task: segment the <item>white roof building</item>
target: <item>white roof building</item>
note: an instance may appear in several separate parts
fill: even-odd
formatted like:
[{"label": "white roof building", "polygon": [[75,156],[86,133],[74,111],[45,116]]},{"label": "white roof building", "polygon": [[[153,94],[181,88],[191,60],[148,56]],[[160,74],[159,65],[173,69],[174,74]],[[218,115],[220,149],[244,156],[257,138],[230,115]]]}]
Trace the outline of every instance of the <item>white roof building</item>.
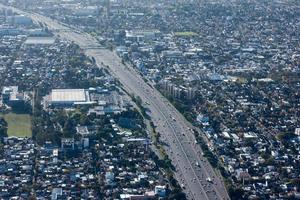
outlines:
[{"label": "white roof building", "polygon": [[71,106],[76,104],[76,105],[92,103],[91,101],[90,103],[90,96],[88,90],[82,89],[53,89],[50,95],[49,104],[55,106]]}]

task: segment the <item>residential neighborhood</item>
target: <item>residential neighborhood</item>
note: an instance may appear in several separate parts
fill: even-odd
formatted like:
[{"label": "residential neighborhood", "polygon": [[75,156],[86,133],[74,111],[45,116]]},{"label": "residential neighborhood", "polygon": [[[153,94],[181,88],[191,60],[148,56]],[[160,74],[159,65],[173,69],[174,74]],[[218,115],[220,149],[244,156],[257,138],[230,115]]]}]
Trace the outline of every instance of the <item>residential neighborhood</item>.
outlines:
[{"label": "residential neighborhood", "polygon": [[135,104],[122,88],[116,79],[109,74],[105,66],[97,66],[92,58],[87,57],[77,44],[56,37],[44,27],[23,16],[18,15],[9,10],[3,10],[2,15],[1,50],[1,103],[0,126],[1,130],[0,161],[0,199],[123,199],[127,200],[136,199],[152,199],[167,198],[178,195],[184,196],[176,181],[170,182],[172,175],[168,173],[168,167],[163,165],[164,161],[153,152],[153,146],[141,115]]},{"label": "residential neighborhood", "polygon": [[[180,0],[107,0],[97,1],[91,0],[7,1],[1,0],[3,4],[47,17],[53,22],[37,23],[25,14],[19,14],[8,8],[0,8],[0,83],[1,95],[0,134],[2,138],[0,176],[1,198],[9,198],[64,199],[68,197],[86,199],[254,199],[300,199],[300,31],[300,1],[292,0],[265,1],[261,0],[210,0],[206,1]],[[11,130],[8,115],[15,112],[29,115],[32,123],[32,137],[20,138],[5,134]],[[85,48],[62,37],[73,30],[73,35],[91,38],[96,43]],[[97,59],[97,55],[107,57],[114,55],[110,66]],[[54,30],[54,21],[67,30]],[[222,196],[223,183],[229,197]],[[127,74],[141,77],[138,82]],[[95,57],[87,56],[89,51],[95,51]],[[212,171],[216,176],[200,174]],[[128,76],[127,82],[122,81],[122,76]],[[137,86],[130,92],[131,84]],[[164,127],[171,127],[168,132]],[[116,64],[119,58],[121,64]]]}]

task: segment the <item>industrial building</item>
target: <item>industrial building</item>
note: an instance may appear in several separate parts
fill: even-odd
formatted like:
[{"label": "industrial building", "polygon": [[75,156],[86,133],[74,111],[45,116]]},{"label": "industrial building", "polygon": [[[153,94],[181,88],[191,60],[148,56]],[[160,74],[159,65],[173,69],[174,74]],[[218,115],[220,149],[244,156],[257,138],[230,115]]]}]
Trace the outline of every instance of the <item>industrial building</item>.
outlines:
[{"label": "industrial building", "polygon": [[25,93],[20,93],[18,90],[18,86],[9,86],[7,87],[3,87],[2,92],[2,99],[3,103],[8,104],[6,105],[12,106],[23,105],[25,99],[24,94]]},{"label": "industrial building", "polygon": [[90,101],[90,98],[89,91],[84,89],[53,89],[51,93],[47,98],[49,107],[50,106],[59,107],[70,107],[76,105],[83,105],[92,104],[94,103]]},{"label": "industrial building", "polygon": [[[45,45],[43,46],[49,45],[53,45],[55,42],[55,38],[53,37],[48,37],[42,36],[44,37],[28,37],[25,42],[24,44],[27,45]],[[37,34],[42,34],[42,32],[38,33],[36,30]]]}]

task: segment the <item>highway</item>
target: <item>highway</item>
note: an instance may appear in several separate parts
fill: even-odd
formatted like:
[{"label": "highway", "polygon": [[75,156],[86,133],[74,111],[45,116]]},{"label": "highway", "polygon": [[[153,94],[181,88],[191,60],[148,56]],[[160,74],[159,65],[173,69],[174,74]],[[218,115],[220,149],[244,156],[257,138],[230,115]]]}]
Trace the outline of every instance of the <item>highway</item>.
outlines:
[{"label": "highway", "polygon": [[[95,58],[96,62],[99,66],[107,66],[113,76],[117,78],[128,92],[140,97],[143,102],[147,102],[146,105],[150,112],[151,118],[156,127],[156,129],[161,135],[161,140],[167,144],[165,149],[176,169],[176,178],[181,185],[184,186],[184,191],[187,195],[188,199],[200,200],[205,199],[229,199],[228,195],[221,177],[220,178],[208,162],[202,155],[202,151],[199,145],[195,143],[195,138],[192,130],[192,126],[158,91],[146,83],[138,72],[130,66],[123,65],[120,58],[113,52],[101,47],[95,38],[88,34],[68,27],[49,18],[38,14],[24,12],[15,8],[10,8],[17,12],[29,16],[35,21],[46,24],[50,30],[54,30],[59,37],[73,41],[81,47],[85,51],[88,56]],[[207,181],[209,177],[213,181]]]}]

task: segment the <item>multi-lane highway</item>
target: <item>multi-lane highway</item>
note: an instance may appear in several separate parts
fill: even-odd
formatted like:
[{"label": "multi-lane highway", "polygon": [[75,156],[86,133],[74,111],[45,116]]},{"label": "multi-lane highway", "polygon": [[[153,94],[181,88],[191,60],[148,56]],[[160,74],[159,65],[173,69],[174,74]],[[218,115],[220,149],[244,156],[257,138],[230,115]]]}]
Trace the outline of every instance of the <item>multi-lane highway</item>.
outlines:
[{"label": "multi-lane highway", "polygon": [[161,138],[167,145],[165,149],[176,168],[176,178],[183,187],[187,195],[188,199],[200,200],[205,199],[229,199],[228,195],[222,180],[202,155],[202,152],[198,144],[195,143],[195,138],[193,134],[192,127],[176,109],[155,89],[147,84],[138,72],[130,66],[124,66],[116,53],[100,47],[96,39],[88,34],[57,22],[47,17],[37,14],[24,12],[17,9],[13,8],[14,11],[30,16],[33,20],[47,25],[50,30],[55,30],[55,33],[61,37],[75,42],[84,50],[88,56],[95,58],[97,64],[107,66],[111,72],[123,85],[128,92],[140,97],[146,104],[151,113],[151,117],[156,127],[157,131],[161,133]]}]

